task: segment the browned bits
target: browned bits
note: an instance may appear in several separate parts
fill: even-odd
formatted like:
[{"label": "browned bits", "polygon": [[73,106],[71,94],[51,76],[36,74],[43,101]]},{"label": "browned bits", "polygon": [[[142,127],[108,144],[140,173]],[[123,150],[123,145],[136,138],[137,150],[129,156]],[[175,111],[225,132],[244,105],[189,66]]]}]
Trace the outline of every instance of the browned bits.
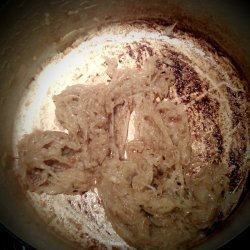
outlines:
[{"label": "browned bits", "polygon": [[207,96],[206,96],[201,99],[195,102],[194,105],[195,109],[205,118],[208,118],[213,120],[217,118],[218,117],[218,113],[219,103],[215,100],[213,100]]},{"label": "browned bits", "polygon": [[222,155],[224,151],[223,146],[223,139],[220,129],[218,125],[215,125],[214,129],[212,134],[216,140],[216,143],[217,151],[221,159],[221,153]]},{"label": "browned bits", "polygon": [[229,166],[232,170],[230,174],[229,173],[230,184],[229,182],[230,191],[233,191],[238,185],[241,180],[241,172],[240,167],[242,163],[242,157],[241,152],[240,152],[236,149],[231,149],[231,150],[229,153],[229,160],[228,162]]},{"label": "browned bits", "polygon": [[230,107],[232,111],[232,119],[233,127],[237,126],[237,125],[247,114],[247,110],[244,111],[246,112],[242,112],[242,108],[240,104],[241,102],[245,97],[245,93],[241,92],[242,91],[234,92],[231,89],[227,88],[228,99],[230,106]]},{"label": "browned bits", "polygon": [[126,48],[127,52],[132,59],[136,58],[135,57],[134,51],[133,50],[130,45],[127,45]]},{"label": "browned bits", "polygon": [[143,44],[139,43],[134,43],[137,45],[135,50],[135,54],[131,49],[131,46],[128,47],[128,52],[131,57],[131,58],[135,58],[136,62],[137,68],[141,68],[143,63],[144,63],[144,59],[145,55],[149,55],[151,58],[153,55],[153,50],[150,46],[150,45]]}]

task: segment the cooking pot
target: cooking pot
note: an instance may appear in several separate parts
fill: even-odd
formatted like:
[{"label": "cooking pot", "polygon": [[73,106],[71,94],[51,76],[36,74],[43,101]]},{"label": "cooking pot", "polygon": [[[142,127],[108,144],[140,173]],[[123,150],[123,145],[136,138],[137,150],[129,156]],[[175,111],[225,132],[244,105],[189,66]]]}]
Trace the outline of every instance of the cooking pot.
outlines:
[{"label": "cooking pot", "polygon": [[[170,23],[177,22],[180,29],[187,30],[195,33],[197,37],[202,36],[210,41],[214,48],[218,47],[229,56],[237,67],[242,77],[250,81],[250,49],[249,45],[250,35],[249,28],[248,7],[246,3],[234,0],[226,1],[177,0],[173,1],[163,0],[121,0],[111,1],[107,0],[71,1],[60,0],[42,1],[13,1],[5,1],[1,6],[0,27],[0,112],[1,116],[0,131],[0,151],[1,167],[0,174],[1,178],[0,187],[0,219],[2,224],[23,240],[38,249],[67,249],[77,247],[72,243],[58,237],[37,215],[27,200],[14,175],[12,169],[15,159],[12,151],[13,131],[15,118],[19,103],[25,90],[47,60],[56,54],[63,51],[74,42],[76,38],[82,36],[89,37],[103,26],[117,22],[125,22],[129,20],[145,20],[156,23]],[[226,243],[250,225],[250,194],[246,191],[240,203],[231,216],[211,234],[207,240],[200,245],[198,249],[215,249]]]}]

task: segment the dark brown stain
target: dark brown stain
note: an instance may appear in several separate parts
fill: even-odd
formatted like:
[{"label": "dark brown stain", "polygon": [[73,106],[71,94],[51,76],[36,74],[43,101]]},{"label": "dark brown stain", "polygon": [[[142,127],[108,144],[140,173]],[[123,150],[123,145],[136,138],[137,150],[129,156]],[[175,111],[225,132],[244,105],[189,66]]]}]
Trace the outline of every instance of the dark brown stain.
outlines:
[{"label": "dark brown stain", "polygon": [[[185,103],[187,103],[191,101],[191,94],[194,94],[199,95],[203,93],[203,91],[207,89],[206,83],[201,81],[201,80],[198,76],[197,72],[194,71],[184,60],[184,58],[187,62],[189,59],[185,58],[185,56],[180,53],[177,53],[173,51],[169,50],[168,53],[169,58],[171,59],[174,65],[171,68],[175,77],[176,81],[175,82],[176,91],[179,97],[181,97],[182,101]],[[166,54],[166,51],[161,51]]]},{"label": "dark brown stain", "polygon": [[216,144],[217,152],[219,155],[220,156],[222,155],[224,151],[223,144],[223,138],[221,132],[221,131],[218,125],[215,125],[214,129],[212,133],[212,134],[216,141]]},{"label": "dark brown stain", "polygon": [[229,153],[229,161],[228,163],[229,165],[232,169],[231,173],[229,174],[229,178],[230,180],[229,185],[230,191],[233,191],[238,185],[241,179],[240,166],[242,162],[240,153],[235,149],[231,149],[231,150]]},{"label": "dark brown stain", "polygon": [[126,48],[127,52],[132,59],[135,59],[135,56],[134,51],[129,44],[128,46],[127,44]]},{"label": "dark brown stain", "polygon": [[230,108],[232,112],[232,119],[233,127],[237,126],[237,124],[247,117],[247,110],[244,112],[242,112],[242,108],[240,104],[245,98],[246,100],[246,94],[240,91],[236,92],[227,87],[227,94],[230,107]]},{"label": "dark brown stain", "polygon": [[137,68],[141,68],[143,63],[143,57],[146,53],[149,56],[153,56],[153,50],[151,46],[149,45],[139,43],[135,42],[136,49],[134,51],[137,53],[134,53],[130,46],[128,48],[128,53],[130,56],[130,57],[134,59],[135,57]]},{"label": "dark brown stain", "polygon": [[[120,23],[129,25],[133,27],[139,27],[141,24],[151,29],[158,31],[160,30],[159,26],[166,27],[176,22],[176,29],[183,32],[191,34],[200,44],[204,48],[209,51],[218,56],[228,58],[231,62],[237,75],[241,80],[246,79],[246,77],[244,73],[232,55],[227,51],[223,48],[228,46],[221,46],[228,43],[224,40],[220,34],[222,32],[227,32],[227,27],[216,27],[214,32],[208,35],[202,30],[206,30],[206,22],[201,23],[197,24],[196,20],[193,20],[180,9],[175,6],[172,12],[171,17],[166,18],[160,17],[154,18],[139,18],[135,20],[127,20]],[[216,37],[220,41],[220,45],[215,39]],[[249,86],[245,86],[248,88],[249,90]]]},{"label": "dark brown stain", "polygon": [[214,120],[218,117],[218,112],[220,104],[217,101],[213,100],[207,96],[205,96],[199,100],[195,101],[193,106],[203,117],[207,119]]}]

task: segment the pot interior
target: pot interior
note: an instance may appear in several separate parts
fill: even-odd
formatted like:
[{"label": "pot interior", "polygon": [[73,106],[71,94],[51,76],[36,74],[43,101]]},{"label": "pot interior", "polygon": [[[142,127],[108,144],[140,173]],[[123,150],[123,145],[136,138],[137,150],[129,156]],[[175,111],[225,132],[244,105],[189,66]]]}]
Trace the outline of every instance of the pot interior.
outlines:
[{"label": "pot interior", "polygon": [[[66,86],[82,82],[105,70],[103,65],[105,56],[123,54],[125,63],[130,65],[126,58],[131,57],[127,48],[127,43],[140,42],[145,38],[152,48],[158,50],[161,46],[162,41],[169,42],[183,52],[194,46],[193,59],[203,55],[202,44],[203,39],[213,45],[211,51],[223,55],[226,51],[229,58],[233,58],[234,65],[240,65],[239,78],[249,77],[249,48],[246,44],[249,38],[247,15],[240,7],[235,8],[233,4],[218,3],[214,1],[203,3],[195,1],[177,1],[173,4],[166,1],[132,1],[118,1],[107,3],[102,1],[80,2],[54,1],[31,4],[24,2],[20,4],[13,1],[6,6],[2,16],[2,21],[10,16],[10,27],[0,26],[4,34],[1,39],[1,57],[2,61],[1,74],[1,110],[2,116],[1,131],[1,188],[1,219],[3,224],[20,237],[35,247],[51,249],[58,247],[65,249],[74,246],[75,242],[82,241],[82,245],[108,244],[112,244],[108,246],[126,247],[125,241],[119,238],[105,219],[103,208],[98,205],[98,197],[95,192],[88,193],[85,198],[80,196],[74,197],[55,197],[31,195],[26,196],[21,190],[13,174],[12,168],[15,164],[15,145],[22,135],[29,132],[35,128],[61,130],[54,122],[54,109],[51,99],[51,95],[60,93]],[[248,225],[250,220],[249,211],[250,203],[247,195],[236,211],[218,231],[206,242],[200,247],[209,249],[217,247],[233,237]],[[68,220],[78,221],[77,209],[83,198],[88,200],[86,209],[93,212],[85,217],[81,223],[93,225],[88,232],[90,240],[75,234],[79,230],[77,224],[71,228],[71,239],[63,240],[51,228],[61,222],[56,219],[65,216],[66,210],[71,209],[68,215]],[[197,41],[187,37],[174,40],[170,38],[168,33],[164,34],[164,28],[175,23],[179,31],[192,33]],[[50,205],[42,210],[38,210],[45,202]],[[63,227],[55,229],[61,234],[65,234]],[[31,208],[29,200],[33,200],[36,209]],[[45,223],[37,216],[37,212],[45,218]],[[149,55],[150,50],[142,50],[143,55]],[[102,233],[98,232],[103,223],[105,227]],[[56,210],[56,216],[51,214],[47,211]],[[84,61],[82,68],[77,71],[81,62]],[[74,225],[67,222],[61,221],[65,225]],[[93,213],[95,218],[96,223],[93,223]],[[48,223],[53,226],[47,228]],[[18,212],[16,208],[18,199]]]}]

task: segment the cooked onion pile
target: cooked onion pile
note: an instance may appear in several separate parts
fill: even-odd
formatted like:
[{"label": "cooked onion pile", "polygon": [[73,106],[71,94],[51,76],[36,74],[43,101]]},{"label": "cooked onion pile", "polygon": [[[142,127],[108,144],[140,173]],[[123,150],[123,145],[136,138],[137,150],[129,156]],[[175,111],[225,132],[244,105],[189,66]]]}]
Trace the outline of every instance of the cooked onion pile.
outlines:
[{"label": "cooked onion pile", "polygon": [[31,191],[53,194],[62,193],[69,194],[86,192],[92,188],[97,187],[107,215],[117,233],[131,245],[141,249],[170,249],[183,248],[193,244],[204,237],[206,230],[212,227],[214,223],[227,215],[232,208],[228,203],[229,178],[227,166],[222,162],[212,164],[201,160],[192,153],[190,127],[189,121],[185,105],[169,99],[169,92],[173,82],[162,77],[160,70],[155,70],[155,62],[149,61],[145,69],[118,69],[116,60],[107,60],[108,67],[107,74],[110,78],[110,84],[82,85],[76,85],[68,88],[54,98],[57,119],[68,133],[52,131],[36,131],[24,137],[18,144],[21,181],[26,188]]}]

